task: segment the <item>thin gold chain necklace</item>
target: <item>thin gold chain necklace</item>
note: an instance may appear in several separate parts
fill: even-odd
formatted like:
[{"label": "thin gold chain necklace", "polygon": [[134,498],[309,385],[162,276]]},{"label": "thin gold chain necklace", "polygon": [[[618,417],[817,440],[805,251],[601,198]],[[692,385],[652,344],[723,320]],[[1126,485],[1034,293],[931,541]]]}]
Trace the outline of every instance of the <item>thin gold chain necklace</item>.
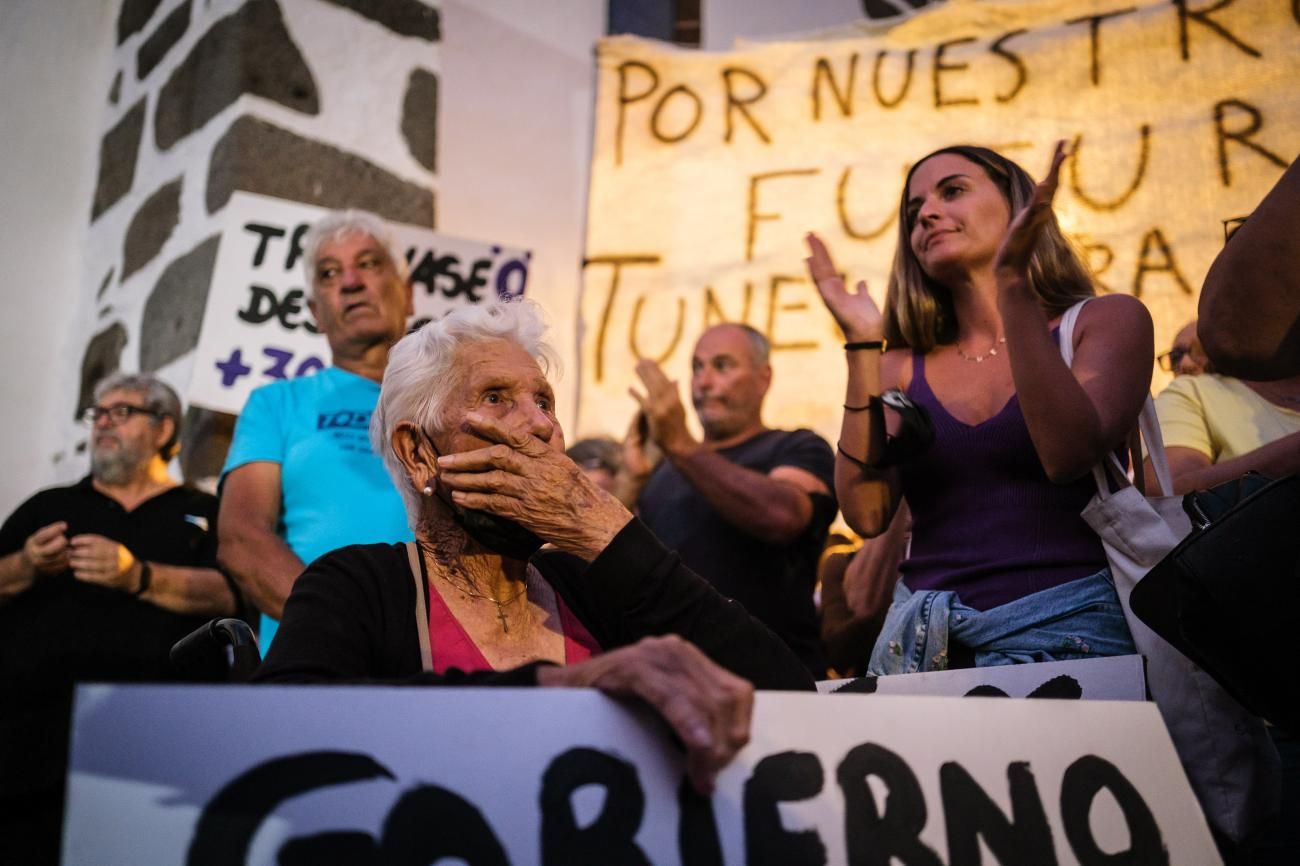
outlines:
[{"label": "thin gold chain necklace", "polygon": [[497,599],[495,596],[477,591],[468,581],[463,585],[444,575],[439,575],[447,584],[457,591],[468,597],[486,600],[491,602],[495,605],[497,618],[504,633],[509,634],[509,625],[505,609],[527,593],[528,587],[528,581],[534,569],[530,564],[525,575],[524,586],[507,599]]}]

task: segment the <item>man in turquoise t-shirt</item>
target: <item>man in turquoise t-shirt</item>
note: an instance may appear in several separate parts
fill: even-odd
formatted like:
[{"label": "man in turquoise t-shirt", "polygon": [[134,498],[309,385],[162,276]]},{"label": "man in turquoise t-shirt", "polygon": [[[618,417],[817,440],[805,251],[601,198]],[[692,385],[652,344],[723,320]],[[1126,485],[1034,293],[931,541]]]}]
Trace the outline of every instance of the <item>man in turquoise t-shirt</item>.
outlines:
[{"label": "man in turquoise t-shirt", "polygon": [[324,216],[304,237],[304,265],[311,294],[307,304],[331,347],[333,366],[313,376],[273,383],[254,390],[241,413],[222,474],[218,558],[263,613],[260,633],[263,652],[269,644],[292,585],[305,565],[324,553],[349,544],[411,540],[404,504],[369,439],[369,425],[391,346],[404,335],[413,300],[404,258],[397,251],[382,220],[362,211],[343,211]]}]

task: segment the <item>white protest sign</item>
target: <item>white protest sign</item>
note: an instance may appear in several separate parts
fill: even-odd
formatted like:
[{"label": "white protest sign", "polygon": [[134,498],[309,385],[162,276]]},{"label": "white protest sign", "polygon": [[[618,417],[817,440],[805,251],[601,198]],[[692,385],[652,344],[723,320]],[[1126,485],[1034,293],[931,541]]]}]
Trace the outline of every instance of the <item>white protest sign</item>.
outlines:
[{"label": "white protest sign", "polygon": [[[308,308],[300,245],[307,228],[328,211],[313,206],[237,191],[224,211],[222,233],[195,359],[188,401],[206,408],[238,414],[252,389],[272,381],[308,375],[330,364],[329,346],[316,329]],[[527,251],[441,235],[427,228],[389,222],[395,241],[409,262],[414,293],[414,324],[438,318],[454,309],[504,296],[520,296],[526,289],[531,254]]]},{"label": "white protest sign", "polygon": [[818,691],[824,693],[850,694],[1011,697],[1146,701],[1145,662],[1140,654],[1105,658],[997,666],[876,677],[870,676],[817,682]]},{"label": "white protest sign", "polygon": [[720,775],[712,798],[699,797],[684,784],[684,763],[659,720],[587,690],[338,687],[328,688],[80,686],[76,701],[63,851],[65,865],[155,864],[430,863],[457,858],[468,866],[612,864],[887,864],[891,855],[913,866],[975,865],[985,849],[1000,863],[1093,864],[1128,850],[1127,862],[1186,866],[1221,862],[1156,710],[1151,704],[759,693],[750,743]]},{"label": "white protest sign", "polygon": [[[720,321],[746,321],[771,339],[774,376],[765,406],[766,422],[781,427],[807,426],[834,442],[839,429],[846,373],[841,335],[806,275],[804,234],[815,230],[829,245],[851,285],[864,278],[875,301],[883,303],[897,238],[904,175],[916,161],[938,148],[963,143],[994,147],[1041,178],[1057,138],[1071,143],[1054,208],[1103,290],[1139,296],[1152,312],[1160,352],[1196,313],[1197,292],[1224,239],[1223,221],[1248,215],[1300,150],[1300,10],[1295,2],[1205,2],[1061,0],[946,2],[892,28],[850,38],[757,44],[726,52],[699,52],[630,37],[608,38],[600,46],[582,319],[580,432],[622,435],[636,406],[626,397],[638,356],[658,360],[672,379],[688,379],[692,347],[704,327]],[[1169,377],[1156,369],[1157,387]]]}]

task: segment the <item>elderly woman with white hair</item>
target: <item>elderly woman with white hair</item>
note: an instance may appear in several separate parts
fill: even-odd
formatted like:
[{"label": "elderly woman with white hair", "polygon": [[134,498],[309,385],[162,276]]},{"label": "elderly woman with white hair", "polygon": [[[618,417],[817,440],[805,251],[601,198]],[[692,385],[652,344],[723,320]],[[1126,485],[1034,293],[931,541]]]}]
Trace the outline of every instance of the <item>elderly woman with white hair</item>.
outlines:
[{"label": "elderly woman with white hair", "polygon": [[752,688],[811,689],[812,682],[797,658],[771,632],[681,564],[616,498],[594,485],[566,455],[547,373],[551,356],[537,307],[525,301],[465,308],[408,335],[393,348],[371,427],[372,438],[405,501],[417,541],[406,544],[345,546],[313,562],[296,582],[277,637],[257,677],[264,682],[395,681],[436,684],[587,686],[642,697],[661,712],[687,746],[691,775],[701,790],[747,739]]}]

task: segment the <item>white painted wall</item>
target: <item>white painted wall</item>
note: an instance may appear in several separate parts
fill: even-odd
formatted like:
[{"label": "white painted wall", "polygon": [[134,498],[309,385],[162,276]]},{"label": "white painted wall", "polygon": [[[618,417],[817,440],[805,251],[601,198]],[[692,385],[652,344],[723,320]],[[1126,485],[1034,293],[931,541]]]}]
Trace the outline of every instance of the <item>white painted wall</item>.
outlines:
[{"label": "white painted wall", "polygon": [[584,244],[588,172],[594,116],[594,45],[605,31],[606,0],[560,0],[539,5],[535,0],[443,0],[438,165],[437,230],[456,236],[495,241],[535,251],[526,294],[546,307],[552,327],[551,339],[560,356],[564,375],[554,382],[562,424],[569,442],[576,441],[575,398],[578,374],[577,293]]},{"label": "white painted wall", "polygon": [[98,162],[99,130],[111,82],[109,59],[115,32],[117,0],[80,0],[74,5],[37,0],[0,1],[0,205],[0,259],[4,264],[0,290],[0,401],[5,417],[0,429],[0,520],[34,491],[55,481],[55,466],[42,456],[53,451],[47,446],[75,409],[77,376],[68,372],[74,350],[70,339],[85,299],[92,299],[97,286],[84,286],[81,250],[89,218]]},{"label": "white painted wall", "polygon": [[[740,38],[763,40],[791,34],[810,34],[820,30],[864,22],[865,18],[861,0],[799,0],[795,2],[781,2],[777,0],[701,0],[701,48],[710,51],[729,51]],[[904,0],[892,0],[893,4],[903,9],[910,8]]]}]

